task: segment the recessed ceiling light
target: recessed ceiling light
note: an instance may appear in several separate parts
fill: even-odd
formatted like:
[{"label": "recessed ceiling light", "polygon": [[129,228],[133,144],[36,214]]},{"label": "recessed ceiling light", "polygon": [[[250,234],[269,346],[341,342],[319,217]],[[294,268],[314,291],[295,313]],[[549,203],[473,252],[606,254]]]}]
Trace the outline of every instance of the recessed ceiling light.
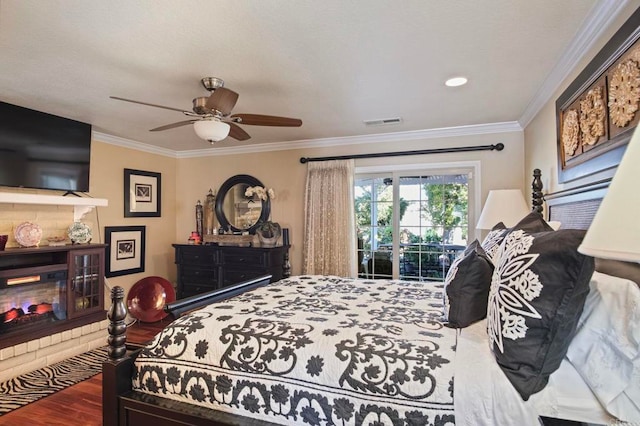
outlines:
[{"label": "recessed ceiling light", "polygon": [[463,77],[455,77],[448,79],[445,83],[445,85],[451,87],[455,87],[463,85],[467,83],[467,78]]}]

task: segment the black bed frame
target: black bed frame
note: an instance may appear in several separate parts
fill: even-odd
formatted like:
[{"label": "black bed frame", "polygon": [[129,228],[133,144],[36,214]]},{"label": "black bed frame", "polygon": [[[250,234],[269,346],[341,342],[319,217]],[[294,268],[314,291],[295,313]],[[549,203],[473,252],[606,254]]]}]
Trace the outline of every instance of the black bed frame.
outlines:
[{"label": "black bed frame", "polygon": [[[133,363],[141,349],[128,350],[126,344],[126,326],[125,321],[127,310],[124,300],[124,288],[117,286],[111,290],[111,306],[107,314],[109,320],[108,331],[108,360],[103,363],[103,381],[102,388],[103,426],[128,425],[144,425],[151,424],[155,426],[174,425],[265,425],[271,424],[244,417],[204,408],[176,401],[169,400],[137,392],[132,390],[132,381]],[[184,313],[212,303],[217,302],[268,284],[273,276],[266,275],[221,289],[189,297],[166,305],[164,309],[173,319],[178,318]]]},{"label": "black bed frame", "polygon": [[[125,319],[127,312],[124,300],[124,288],[114,287],[111,293],[112,305],[108,312],[108,353],[109,359],[103,363],[103,422],[104,426],[153,424],[154,426],[175,425],[244,425],[252,426],[273,424],[243,416],[231,414],[145,394],[132,390],[132,379],[133,363],[140,350],[128,350],[126,344],[126,328]],[[183,313],[245,292],[269,283],[271,276],[265,276],[229,287],[180,300],[166,306],[165,310],[176,319]],[[566,194],[560,193],[543,195],[540,169],[535,169],[532,187],[532,210],[543,213],[543,205],[547,200],[548,216],[552,220],[565,219],[554,216],[554,209],[565,204],[560,202]],[[591,208],[598,205],[602,197],[600,193],[591,194],[591,189],[586,187],[567,195],[573,196],[579,203],[586,201]],[[559,423],[552,419],[544,419],[545,424],[580,424],[572,422]],[[578,227],[585,229],[590,222],[590,217]]]}]

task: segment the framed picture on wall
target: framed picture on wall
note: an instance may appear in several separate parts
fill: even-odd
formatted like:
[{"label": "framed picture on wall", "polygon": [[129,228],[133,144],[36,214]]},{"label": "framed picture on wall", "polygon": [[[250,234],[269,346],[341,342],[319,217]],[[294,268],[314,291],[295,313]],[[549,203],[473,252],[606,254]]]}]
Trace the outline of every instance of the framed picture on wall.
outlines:
[{"label": "framed picture on wall", "polygon": [[108,246],[107,248],[105,261],[106,265],[105,277],[113,277],[142,272],[145,270],[145,226],[120,226],[116,227],[105,227],[105,242]]},{"label": "framed picture on wall", "polygon": [[128,169],[124,168],[124,217],[161,217],[161,174],[147,171]]}]

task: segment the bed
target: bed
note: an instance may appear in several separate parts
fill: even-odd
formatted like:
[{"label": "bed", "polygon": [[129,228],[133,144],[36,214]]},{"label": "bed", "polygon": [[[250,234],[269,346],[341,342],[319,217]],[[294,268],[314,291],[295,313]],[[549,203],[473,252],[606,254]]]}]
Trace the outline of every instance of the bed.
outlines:
[{"label": "bed", "polygon": [[[516,390],[504,369],[510,360],[498,364],[487,342],[487,320],[475,321],[457,329],[443,325],[443,299],[451,318],[455,303],[447,298],[444,283],[350,279],[322,276],[297,276],[268,285],[269,277],[249,281],[224,290],[184,300],[167,307],[177,319],[144,348],[128,352],[124,336],[126,311],[122,288],[114,288],[109,316],[109,359],[103,365],[103,421],[105,425],[174,424],[266,425],[271,424],[353,424],[398,425],[511,424],[534,425],[560,419],[608,424],[615,421],[567,358],[541,381],[526,381]],[[586,187],[548,198],[549,218],[563,222],[574,215],[571,202],[597,206],[607,184],[598,183],[597,187]],[[532,187],[534,209],[542,209],[540,174],[536,171]],[[572,227],[585,229],[590,222],[590,214],[570,223]],[[483,251],[476,243],[474,253]],[[587,297],[584,291],[574,297]]]}]

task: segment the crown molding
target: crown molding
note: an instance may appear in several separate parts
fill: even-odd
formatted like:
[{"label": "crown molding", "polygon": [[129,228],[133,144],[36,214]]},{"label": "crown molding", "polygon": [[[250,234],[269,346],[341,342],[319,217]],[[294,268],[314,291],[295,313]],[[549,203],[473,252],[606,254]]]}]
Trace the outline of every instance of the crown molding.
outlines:
[{"label": "crown molding", "polygon": [[538,113],[551,99],[554,94],[588,52],[616,19],[622,10],[626,7],[630,0],[603,0],[596,3],[569,45],[562,54],[559,61],[545,79],[542,85],[518,121],[523,129],[528,126]]},{"label": "crown molding", "polygon": [[430,139],[487,134],[491,134],[515,132],[522,132],[523,129],[518,122],[507,122],[473,125],[422,130],[390,133],[304,140],[285,142],[266,143],[220,148],[210,148],[197,150],[175,151],[100,132],[93,131],[93,138],[101,142],[173,158],[195,158],[212,156],[231,155],[276,151],[317,148],[336,146],[354,145]]},{"label": "crown molding", "polygon": [[429,139],[499,133],[516,132],[523,132],[519,122],[510,122],[483,124],[412,131],[377,134],[330,138],[304,140],[247,145],[235,147],[213,148],[198,150],[180,151],[176,153],[177,158],[190,158],[211,156],[232,155],[273,151],[318,148],[337,146],[355,145]]},{"label": "crown molding", "polygon": [[92,139],[109,144],[123,147],[145,152],[164,156],[173,158],[177,157],[177,152],[173,150],[159,147],[147,144],[129,139],[116,136],[96,131],[92,131]]}]

